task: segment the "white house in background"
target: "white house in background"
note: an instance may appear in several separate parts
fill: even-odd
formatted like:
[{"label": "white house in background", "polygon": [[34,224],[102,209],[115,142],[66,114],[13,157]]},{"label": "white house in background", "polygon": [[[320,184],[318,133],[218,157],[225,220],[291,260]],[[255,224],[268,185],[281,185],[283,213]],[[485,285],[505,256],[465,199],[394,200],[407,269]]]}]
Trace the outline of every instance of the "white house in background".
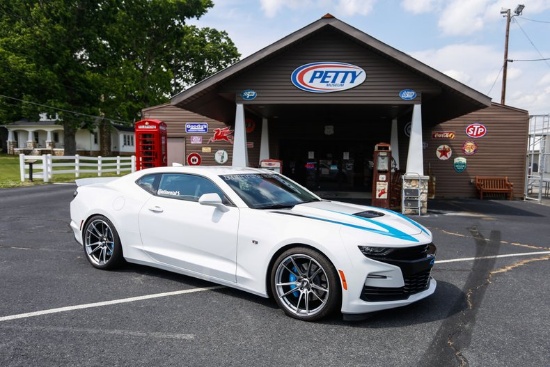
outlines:
[{"label": "white house in background", "polygon": [[[7,149],[7,153],[16,155],[21,153],[33,155],[51,154],[59,156],[64,155],[64,144],[63,125],[57,122],[61,121],[57,115],[55,117],[49,116],[45,113],[41,113],[39,121],[35,122],[24,120],[17,121],[11,124],[3,126],[8,130]],[[115,155],[130,155],[135,153],[135,138],[134,127],[125,126],[112,124],[111,135],[111,152]],[[97,127],[92,131],[85,129],[78,129],[75,135],[77,154],[84,155],[98,155],[100,148],[100,139]]]}]

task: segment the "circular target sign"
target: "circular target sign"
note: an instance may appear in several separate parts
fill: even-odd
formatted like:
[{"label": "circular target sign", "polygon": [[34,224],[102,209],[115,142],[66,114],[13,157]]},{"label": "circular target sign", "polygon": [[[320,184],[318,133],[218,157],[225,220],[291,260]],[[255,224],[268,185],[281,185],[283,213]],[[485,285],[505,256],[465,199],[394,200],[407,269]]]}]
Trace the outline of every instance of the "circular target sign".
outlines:
[{"label": "circular target sign", "polygon": [[190,165],[200,165],[201,163],[201,156],[197,153],[192,153],[188,155],[187,159],[187,163]]}]

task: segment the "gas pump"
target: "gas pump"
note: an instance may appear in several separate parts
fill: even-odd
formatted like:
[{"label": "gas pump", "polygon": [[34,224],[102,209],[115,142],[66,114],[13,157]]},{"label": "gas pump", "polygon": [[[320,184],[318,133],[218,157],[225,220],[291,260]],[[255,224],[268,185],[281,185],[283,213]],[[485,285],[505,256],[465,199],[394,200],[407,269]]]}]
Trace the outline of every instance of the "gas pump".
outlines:
[{"label": "gas pump", "polygon": [[377,207],[390,208],[391,172],[391,149],[390,144],[384,143],[375,144],[375,149],[373,155],[373,160],[374,164],[373,171],[373,180],[372,205]]},{"label": "gas pump", "polygon": [[152,167],[167,166],[167,131],[166,124],[160,120],[148,119],[135,122],[136,148],[136,169],[139,170]]}]

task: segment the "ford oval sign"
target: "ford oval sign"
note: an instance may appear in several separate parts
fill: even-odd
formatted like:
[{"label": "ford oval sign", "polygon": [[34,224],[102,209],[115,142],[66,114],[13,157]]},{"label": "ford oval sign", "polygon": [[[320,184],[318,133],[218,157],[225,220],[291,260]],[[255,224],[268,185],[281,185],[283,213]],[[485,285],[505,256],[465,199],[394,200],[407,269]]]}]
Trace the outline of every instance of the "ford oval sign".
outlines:
[{"label": "ford oval sign", "polygon": [[241,93],[241,97],[245,100],[252,100],[256,98],[257,97],[257,93],[253,90],[246,90]]},{"label": "ford oval sign", "polygon": [[410,89],[404,89],[399,92],[399,95],[401,99],[409,101],[410,100],[412,100],[416,98],[417,94],[414,90]]},{"label": "ford oval sign", "polygon": [[294,70],[291,76],[292,83],[298,88],[306,92],[319,93],[326,93],[337,92],[353,88],[363,83],[366,79],[366,74],[363,69],[355,65],[339,62],[316,62],[303,65]]}]

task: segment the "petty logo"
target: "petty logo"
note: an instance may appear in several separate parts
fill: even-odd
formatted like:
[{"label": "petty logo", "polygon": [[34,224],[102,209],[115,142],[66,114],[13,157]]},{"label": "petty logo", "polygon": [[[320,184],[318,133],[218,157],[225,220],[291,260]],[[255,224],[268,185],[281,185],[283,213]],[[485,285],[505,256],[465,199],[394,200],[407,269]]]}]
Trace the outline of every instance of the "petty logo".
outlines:
[{"label": "petty logo", "polygon": [[328,93],[341,91],[353,88],[363,83],[366,79],[366,74],[364,70],[358,66],[346,63],[336,62],[316,62],[303,65],[294,70],[291,76],[292,83],[298,88],[306,92],[319,93]]}]

